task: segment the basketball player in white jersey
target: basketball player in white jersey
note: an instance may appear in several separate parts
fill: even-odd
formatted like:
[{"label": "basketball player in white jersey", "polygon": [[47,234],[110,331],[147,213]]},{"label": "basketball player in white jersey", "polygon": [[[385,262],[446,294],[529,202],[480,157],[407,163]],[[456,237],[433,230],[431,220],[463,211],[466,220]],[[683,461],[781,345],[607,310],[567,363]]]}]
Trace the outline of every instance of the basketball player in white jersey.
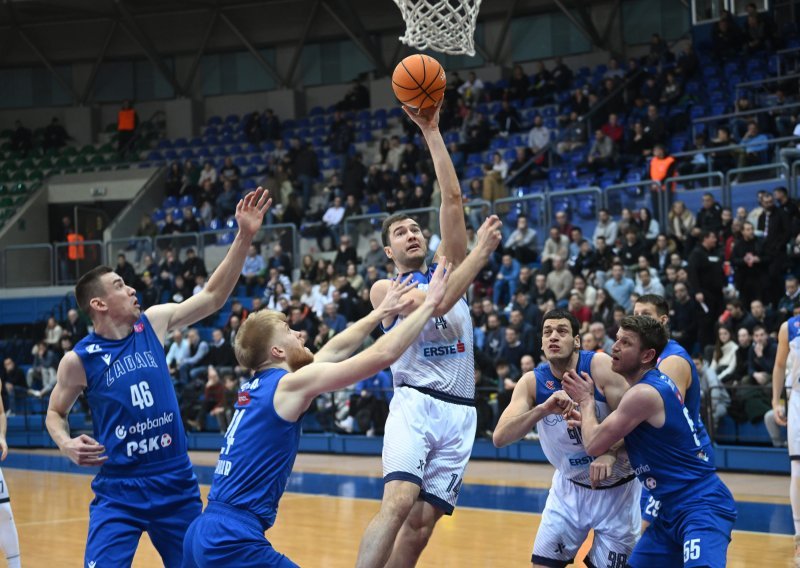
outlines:
[{"label": "basketball player in white jersey", "polygon": [[794,316],[782,324],[779,331],[779,339],[772,379],[773,383],[773,394],[772,401],[776,422],[780,425],[787,425],[787,412],[781,400],[785,392],[787,359],[791,351],[793,362],[789,375],[791,386],[788,404],[788,445],[791,467],[790,492],[790,499],[795,531],[794,540],[795,544],[794,567],[800,568],[800,316]]},{"label": "basketball player in white jersey", "polygon": [[[20,568],[21,564],[20,555],[20,550],[17,530],[11,509],[8,488],[1,470],[0,472],[0,547],[5,555],[9,568]],[[7,441],[6,443],[7,420],[2,400],[0,400],[0,461],[6,459],[8,451]]]},{"label": "basketball player in white jersey", "polygon": [[[415,302],[406,315],[423,302],[425,290],[438,258],[445,257],[456,267],[450,279],[446,298],[439,306],[417,341],[391,368],[395,391],[385,429],[383,456],[384,494],[380,510],[368,526],[362,538],[357,563],[358,568],[414,566],[427,543],[438,519],[453,512],[475,436],[473,329],[469,307],[462,296],[499,243],[501,222],[496,216],[489,217],[478,232],[479,255],[473,254],[465,261],[467,239],[461,191],[453,165],[438,127],[437,107],[415,113],[405,111],[420,128],[430,150],[441,191],[440,228],[441,238],[432,267],[426,267],[427,245],[417,222],[403,214],[393,215],[383,222],[382,235],[385,251],[401,274],[413,273],[419,289],[409,294]],[[369,292],[373,307],[380,304],[390,284],[387,280],[375,283]],[[397,320],[384,320],[383,327],[386,332],[395,325]]]},{"label": "basketball player in white jersey", "polygon": [[589,456],[584,448],[580,428],[569,428],[564,416],[569,414],[576,405],[561,388],[561,379],[568,370],[590,373],[598,387],[594,395],[600,421],[616,407],[626,389],[625,379],[611,370],[611,358],[606,354],[580,350],[580,324],[568,310],[556,309],[544,314],[541,347],[548,360],[531,372],[525,373],[515,387],[510,404],[503,413],[493,434],[494,445],[503,447],[524,437],[536,424],[541,446],[548,460],[556,469],[535,540],[531,561],[534,567],[563,568],[574,561],[574,556],[587,537],[590,529],[594,529],[594,541],[585,561],[590,568],[625,567],[629,556],[640,535],[641,521],[640,501],[641,485],[636,479],[624,450],[612,450],[596,458]]}]

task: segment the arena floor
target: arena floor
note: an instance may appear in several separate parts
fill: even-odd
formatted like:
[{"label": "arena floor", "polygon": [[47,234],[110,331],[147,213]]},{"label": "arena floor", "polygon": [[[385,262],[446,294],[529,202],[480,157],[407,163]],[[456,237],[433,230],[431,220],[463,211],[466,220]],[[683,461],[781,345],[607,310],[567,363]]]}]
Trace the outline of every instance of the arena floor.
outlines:
[{"label": "arena floor", "polygon": [[[455,516],[442,519],[418,566],[425,567],[487,567],[530,566],[530,552],[553,469],[548,465],[474,461],[470,464]],[[380,458],[300,454],[275,525],[268,535],[275,547],[303,567],[348,568],[354,566],[360,535],[377,508],[382,490]],[[88,520],[88,505],[92,497],[90,485],[92,470],[77,468],[53,451],[14,451],[1,466],[8,484],[21,542],[22,563],[26,568],[81,567]],[[792,553],[792,521],[788,498],[788,476],[726,474],[722,476],[736,497],[740,515],[728,556],[728,567],[789,567]],[[207,495],[216,452],[195,452],[190,455],[198,470],[203,496]],[[133,565],[140,568],[161,566],[160,559],[145,534]]]}]

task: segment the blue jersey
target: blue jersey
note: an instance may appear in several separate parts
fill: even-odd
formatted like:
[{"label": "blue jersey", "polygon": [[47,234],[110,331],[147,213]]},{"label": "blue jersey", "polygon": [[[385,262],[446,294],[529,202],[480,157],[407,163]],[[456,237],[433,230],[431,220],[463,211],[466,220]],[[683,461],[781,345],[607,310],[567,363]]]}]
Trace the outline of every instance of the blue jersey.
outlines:
[{"label": "blue jersey", "polygon": [[[700,415],[701,395],[701,389],[699,376],[694,362],[686,349],[677,342],[673,340],[669,340],[666,346],[660,355],[657,361],[657,368],[660,369],[660,365],[663,360],[671,356],[677,356],[683,359],[689,364],[691,371],[691,382],[686,392],[684,400],[684,405],[686,406],[695,425],[698,437],[702,444],[708,444],[710,447],[711,441]],[[713,453],[710,453],[712,460],[713,462]]]},{"label": "blue jersey", "polygon": [[645,374],[639,383],[655,388],[663,400],[665,415],[665,424],[660,428],[656,428],[645,421],[640,424],[625,437],[625,445],[633,468],[637,476],[656,499],[663,500],[673,493],[686,489],[711,476],[715,477],[715,467],[711,457],[711,448],[709,443],[704,443],[698,438],[697,431],[688,409],[684,405],[679,391],[670,378],[654,369]]},{"label": "blue jersey", "polygon": [[179,407],[161,343],[146,316],[142,314],[127,337],[113,341],[91,332],[73,348],[84,366],[87,382],[86,394],[92,412],[94,438],[105,447],[108,458],[101,472],[123,475],[137,476],[183,468],[189,463],[185,433],[179,413]]},{"label": "blue jersey", "polygon": [[213,478],[209,501],[226,504],[249,512],[259,518],[265,531],[274,524],[280,499],[284,491],[298,451],[301,428],[301,421],[289,422],[277,415],[274,405],[274,397],[279,381],[289,372],[282,369],[268,369],[257,374],[240,388],[234,414],[228,429]]}]

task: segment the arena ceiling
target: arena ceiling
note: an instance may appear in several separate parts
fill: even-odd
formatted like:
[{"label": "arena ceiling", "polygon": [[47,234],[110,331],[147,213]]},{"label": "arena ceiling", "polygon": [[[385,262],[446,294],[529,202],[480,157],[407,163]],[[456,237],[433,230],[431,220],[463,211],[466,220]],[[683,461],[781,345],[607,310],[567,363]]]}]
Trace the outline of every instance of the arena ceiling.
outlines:
[{"label": "arena ceiling", "polygon": [[[395,38],[403,32],[405,25],[393,0],[4,0],[0,0],[0,68],[43,64],[52,70],[60,64],[89,63],[96,67],[103,61],[146,57],[167,77],[179,93],[185,92],[177,83],[163,60],[165,56],[190,55],[198,62],[202,54],[247,49],[269,70],[270,63],[259,54],[259,49],[289,45],[298,55],[306,43],[349,38],[374,62],[379,75],[388,73],[387,62],[397,59],[402,50]],[[604,48],[608,46],[611,26],[606,24],[618,11],[622,0],[483,0],[478,21],[496,20],[499,35],[503,35],[512,18],[561,9],[595,46]],[[500,48],[477,43],[477,49],[487,62],[499,62]],[[600,19],[592,9],[605,4]],[[276,70],[272,71],[279,83],[288,85]]]}]

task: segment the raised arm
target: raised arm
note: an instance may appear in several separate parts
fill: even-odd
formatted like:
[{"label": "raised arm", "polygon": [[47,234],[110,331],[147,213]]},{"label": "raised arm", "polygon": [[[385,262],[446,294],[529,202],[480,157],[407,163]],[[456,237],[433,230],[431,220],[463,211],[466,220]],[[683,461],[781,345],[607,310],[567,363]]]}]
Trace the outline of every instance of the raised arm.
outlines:
[{"label": "raised arm", "polygon": [[151,307],[145,312],[158,337],[163,339],[169,330],[185,327],[205,318],[222,308],[235,287],[242,270],[249,246],[262,224],[264,215],[273,201],[268,196],[269,192],[259,187],[255,192],[251,192],[237,204],[236,219],[239,227],[237,235],[223,260],[214,272],[201,292],[178,304],[163,304]]},{"label": "raised arm", "polygon": [[[502,224],[498,217],[494,215],[487,219],[478,231],[477,235],[478,239],[475,247],[460,266],[453,270],[443,299],[435,309],[433,316],[437,318],[448,313],[452,308],[464,295],[502,239],[502,234],[500,230]],[[378,306],[383,300],[391,285],[391,281],[383,280],[375,283],[370,290],[370,298],[373,306]],[[414,288],[408,295],[411,301],[401,313],[406,316],[411,313],[424,303],[427,293]]]},{"label": "raised arm", "polygon": [[389,318],[397,315],[413,302],[406,295],[415,289],[412,285],[412,274],[401,281],[399,275],[395,280],[387,281],[390,285],[380,305],[366,316],[333,337],[315,356],[315,362],[339,362],[347,358],[362,345],[367,336],[377,327],[384,318]]},{"label": "raised arm", "polygon": [[287,376],[279,383],[275,399],[275,406],[280,416],[289,421],[296,421],[308,407],[312,400],[319,394],[343,388],[373,375],[387,367],[401,356],[416,339],[444,296],[450,272],[440,263],[431,281],[426,299],[421,306],[390,333],[385,335],[367,349],[348,360],[337,363],[312,363]]},{"label": "raised arm", "polygon": [[785,407],[781,400],[785,394],[786,370],[786,363],[789,352],[788,329],[788,322],[784,322],[780,328],[778,338],[778,345],[775,362],[772,375],[772,404],[776,420],[778,424],[783,426],[787,424]]},{"label": "raised arm", "polygon": [[61,451],[72,461],[78,465],[95,466],[100,465],[107,460],[107,456],[102,455],[106,448],[86,434],[71,439],[67,417],[70,410],[81,393],[87,386],[84,368],[78,356],[73,352],[68,352],[64,356],[57,369],[57,383],[50,395],[50,399],[46,419],[46,426],[50,435]]},{"label": "raised arm", "polygon": [[435,260],[445,255],[456,268],[466,258],[467,238],[461,189],[453,164],[438,126],[440,104],[416,112],[407,107],[403,107],[410,119],[418,125],[430,151],[442,197],[440,212],[440,228],[441,242],[435,254]]}]

